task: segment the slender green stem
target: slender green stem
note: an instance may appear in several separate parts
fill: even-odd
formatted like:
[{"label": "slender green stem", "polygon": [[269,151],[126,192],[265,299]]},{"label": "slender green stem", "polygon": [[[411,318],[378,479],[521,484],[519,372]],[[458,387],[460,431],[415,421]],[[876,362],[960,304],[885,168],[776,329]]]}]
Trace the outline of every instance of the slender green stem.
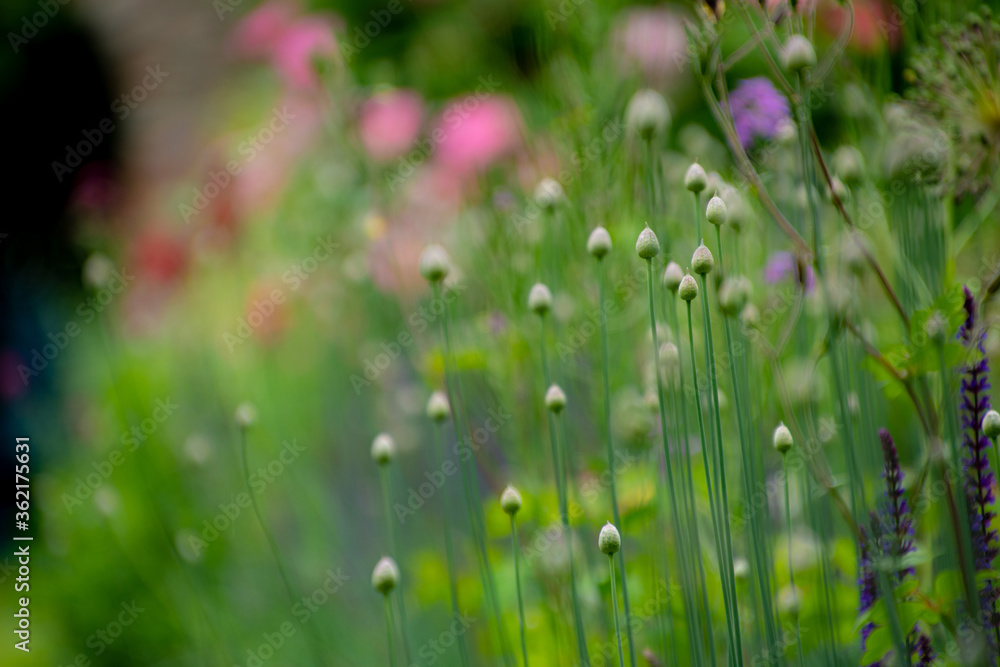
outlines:
[{"label": "slender green stem", "polygon": [[[243,469],[243,474],[246,492],[249,497],[254,514],[267,542],[289,600],[293,606],[299,603],[298,597],[282,558],[276,541],[263,518],[256,500],[255,494],[250,486],[250,479],[248,465],[246,428],[240,428],[241,454]],[[323,665],[321,644],[311,628],[307,632],[307,644],[311,651],[314,662],[318,665]]]},{"label": "slender green stem", "polygon": [[701,243],[703,238],[701,216],[700,198],[698,193],[693,193],[695,217],[696,222],[695,226],[697,233],[697,237],[694,246],[696,249]]},{"label": "slender green stem", "polygon": [[387,643],[389,658],[389,663],[390,667],[394,667],[395,663],[395,659],[393,647],[393,639],[392,616],[391,606],[389,592],[384,595],[385,601],[385,610],[387,633]]},{"label": "slender green stem", "polygon": [[[456,566],[449,508],[452,502],[446,497],[442,505],[446,557],[449,576],[449,593],[453,613],[457,616],[460,612],[459,597],[458,599]],[[441,427],[435,423],[434,429],[437,442],[436,450],[438,470],[444,470],[444,456],[445,440]],[[466,667],[470,664],[465,640],[464,633],[457,638],[462,664]]]},{"label": "slender green stem", "polygon": [[[393,520],[389,472],[388,465],[380,465],[379,469],[384,505],[384,512],[387,528],[387,534],[391,551],[390,555],[399,563],[406,562],[399,548],[399,543],[396,526]],[[405,606],[405,597],[401,586],[397,601],[403,642],[404,654],[408,663],[412,661],[408,633],[409,626]]]},{"label": "slender green stem", "polygon": [[[615,628],[620,667],[624,667],[623,647],[620,628],[619,615],[617,602],[616,585],[616,575],[613,555],[609,555],[610,574],[610,578],[612,597],[612,603],[614,616]],[[623,571],[623,582],[625,577]]]},{"label": "slender green stem", "polygon": [[523,662],[524,667],[528,667],[529,662],[526,645],[526,630],[524,610],[519,571],[519,551],[520,551],[515,519],[512,514],[510,518],[516,585],[519,614],[519,622]]},{"label": "slender green stem", "polygon": [[743,662],[740,621],[736,595],[731,534],[729,516],[728,485],[726,479],[725,461],[718,394],[717,378],[711,322],[709,313],[707,281],[705,275],[701,275],[703,297],[702,306],[705,331],[706,362],[709,372],[711,395],[711,403],[715,417],[717,469],[721,491],[721,515],[724,519],[722,523],[726,559],[720,562],[720,569],[724,574],[724,598],[728,597],[727,604],[727,616],[733,632],[733,651],[735,652],[736,664],[742,666]]},{"label": "slender green stem", "polygon": [[[613,432],[612,427],[609,368],[609,346],[607,330],[607,318],[605,298],[605,281],[603,260],[598,258],[598,265],[600,324],[602,340],[602,366],[606,435],[606,442],[609,476],[609,484],[614,525],[622,526],[618,505],[616,487],[616,474],[614,460]],[[635,667],[635,653],[632,628],[628,588],[626,583],[623,579],[622,586],[622,591],[626,617],[626,628],[630,652],[630,662]],[[623,572],[625,568],[624,549],[618,549],[619,566]]]},{"label": "slender green stem", "polygon": [[[784,492],[786,515],[786,538],[788,545],[788,558],[789,580],[791,589],[794,596],[798,598],[794,577],[791,520],[791,514],[789,490],[789,483],[786,456],[782,456],[784,479]],[[800,665],[805,665],[801,640],[801,636],[799,624],[799,610],[795,609],[796,639]]]}]

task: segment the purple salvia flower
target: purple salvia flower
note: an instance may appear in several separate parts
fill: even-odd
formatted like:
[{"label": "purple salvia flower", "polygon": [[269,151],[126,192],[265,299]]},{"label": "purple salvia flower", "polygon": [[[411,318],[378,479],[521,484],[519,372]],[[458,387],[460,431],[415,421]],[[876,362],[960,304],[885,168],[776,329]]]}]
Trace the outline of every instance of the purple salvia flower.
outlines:
[{"label": "purple salvia flower", "polygon": [[[903,474],[900,466],[898,452],[891,435],[886,429],[882,428],[879,433],[884,458],[883,477],[887,485],[886,496],[888,504],[887,520],[889,531],[887,537],[887,553],[897,559],[915,550],[912,519],[903,487]],[[913,568],[907,568],[899,572],[900,579],[906,574],[915,574]]]},{"label": "purple salvia flower", "polygon": [[990,400],[987,392],[990,387],[988,380],[989,364],[983,352],[983,331],[977,329],[975,300],[966,286],[965,299],[966,320],[957,335],[971,354],[981,357],[964,368],[962,377],[960,411],[964,435],[963,439],[965,479],[965,489],[970,517],[970,525],[976,570],[991,570],[993,561],[1000,552],[997,531],[991,528],[992,521],[995,515],[992,508],[995,499],[993,491],[994,475],[987,456],[991,443],[981,430],[982,418],[990,408]]},{"label": "purple salvia flower", "polygon": [[749,149],[757,139],[769,140],[774,138],[783,124],[790,121],[789,104],[787,98],[779,92],[767,77],[754,77],[739,82],[728,98],[735,128],[741,143],[745,149]]}]

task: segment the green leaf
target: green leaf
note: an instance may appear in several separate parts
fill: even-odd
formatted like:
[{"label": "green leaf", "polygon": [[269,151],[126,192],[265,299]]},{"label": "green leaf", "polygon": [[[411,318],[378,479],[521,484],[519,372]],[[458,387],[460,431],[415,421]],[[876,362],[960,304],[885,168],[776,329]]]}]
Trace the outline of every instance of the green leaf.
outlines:
[{"label": "green leaf", "polygon": [[891,633],[888,628],[884,626],[880,626],[875,628],[868,637],[866,644],[866,648],[859,665],[868,665],[881,661],[889,652],[893,647],[893,642]]}]

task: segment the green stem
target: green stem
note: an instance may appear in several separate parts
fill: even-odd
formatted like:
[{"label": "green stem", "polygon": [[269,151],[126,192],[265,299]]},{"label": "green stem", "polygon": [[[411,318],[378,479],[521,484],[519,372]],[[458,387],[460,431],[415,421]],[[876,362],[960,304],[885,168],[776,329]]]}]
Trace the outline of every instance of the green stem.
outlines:
[{"label": "green stem", "polygon": [[[389,470],[387,465],[380,465],[379,470],[384,504],[388,538],[391,551],[390,555],[400,563],[404,562],[403,556],[400,551],[396,527],[392,518],[392,507],[390,489]],[[410,642],[408,636],[408,623],[405,605],[405,597],[401,586],[398,598],[398,607],[405,658],[407,662],[411,662]]]},{"label": "green stem", "polygon": [[[250,486],[248,464],[246,428],[240,428],[241,452],[244,479],[246,492],[249,497],[254,514],[267,542],[289,600],[294,607],[299,601],[282,558],[276,541],[264,520],[257,503],[255,495]],[[311,627],[307,632],[307,644],[312,654],[312,658],[317,665],[323,665],[321,644],[315,636]]]},{"label": "green stem", "polygon": [[[784,479],[784,492],[786,515],[786,537],[788,544],[788,564],[790,585],[792,592],[795,597],[797,602],[799,602],[794,579],[791,521],[791,513],[789,497],[789,485],[786,456],[782,456]],[[801,641],[801,636],[799,622],[799,611],[795,610],[796,638],[800,665],[805,666]]]},{"label": "green stem", "polygon": [[524,610],[519,571],[519,542],[517,534],[516,523],[512,514],[510,517],[512,540],[513,553],[515,569],[515,575],[519,614],[519,622],[523,662],[524,667],[528,667],[528,658],[526,646],[526,630]]},{"label": "green stem", "polygon": [[[612,603],[614,615],[615,628],[620,667],[624,667],[623,648],[620,627],[616,590],[616,578],[614,560],[613,555],[609,556],[611,590],[612,594]],[[623,571],[623,581],[625,579]]]},{"label": "green stem", "polygon": [[[453,539],[450,522],[449,508],[451,504],[446,497],[442,507],[444,526],[444,533],[446,556],[449,575],[449,590],[452,610],[457,617],[460,612],[460,608],[457,587],[457,578]],[[438,470],[444,470],[444,457],[445,439],[441,428],[436,423],[434,428],[438,447],[436,447]],[[468,667],[469,663],[464,633],[458,637],[459,650],[463,666]]]},{"label": "green stem", "polygon": [[[607,317],[605,299],[605,280],[603,259],[598,258],[598,267],[600,325],[602,340],[602,370],[604,394],[604,403],[606,434],[606,442],[609,476],[609,483],[614,525],[622,526],[618,505],[615,478],[614,454],[609,373],[609,346],[607,328]],[[628,587],[623,578],[622,587],[623,601],[625,606],[627,635],[630,648],[630,664],[635,667],[635,654],[630,609]],[[625,566],[623,548],[618,551],[619,566],[624,573]]]},{"label": "green stem", "polygon": [[392,637],[393,633],[392,626],[392,616],[390,598],[389,594],[387,592],[384,596],[385,600],[385,609],[387,633],[387,643],[389,658],[389,663],[390,667],[395,666],[395,658],[393,648],[393,641]]}]

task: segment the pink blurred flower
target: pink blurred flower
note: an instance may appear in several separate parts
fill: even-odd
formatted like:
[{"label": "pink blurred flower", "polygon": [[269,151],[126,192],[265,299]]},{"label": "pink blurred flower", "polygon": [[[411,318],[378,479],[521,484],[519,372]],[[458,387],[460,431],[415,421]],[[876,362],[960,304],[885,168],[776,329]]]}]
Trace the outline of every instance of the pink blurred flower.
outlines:
[{"label": "pink blurred flower", "polygon": [[[887,46],[894,52],[899,44],[902,23],[894,8],[883,0],[857,0],[853,3],[854,13],[854,23],[849,43],[854,48],[860,52],[869,55],[876,54]],[[848,19],[847,10],[838,6],[828,6],[822,15],[823,19],[822,24],[833,34],[837,34]]]},{"label": "pink blurred flower", "polygon": [[669,10],[660,8],[632,8],[624,11],[617,20],[617,25],[612,35],[612,46],[624,70],[630,70],[637,67],[648,81],[664,84],[668,83],[687,73],[690,68],[686,35],[681,18]]},{"label": "pink blurred flower", "polygon": [[403,154],[412,146],[418,135],[423,117],[423,100],[417,93],[407,90],[394,90],[376,94],[363,103],[360,110],[358,122],[358,129],[361,141],[369,155],[376,161],[382,162],[391,160]]},{"label": "pink blurred flower", "polygon": [[521,145],[521,115],[515,103],[507,97],[477,95],[468,96],[452,103],[445,109],[432,136],[437,146],[436,154],[438,162],[458,175],[464,175],[484,169],[501,158],[511,154]]},{"label": "pink blurred flower", "polygon": [[243,17],[237,25],[233,35],[234,46],[238,54],[248,57],[267,57],[273,52],[281,34],[293,24],[300,11],[298,3],[288,0],[271,0],[260,5]]}]

